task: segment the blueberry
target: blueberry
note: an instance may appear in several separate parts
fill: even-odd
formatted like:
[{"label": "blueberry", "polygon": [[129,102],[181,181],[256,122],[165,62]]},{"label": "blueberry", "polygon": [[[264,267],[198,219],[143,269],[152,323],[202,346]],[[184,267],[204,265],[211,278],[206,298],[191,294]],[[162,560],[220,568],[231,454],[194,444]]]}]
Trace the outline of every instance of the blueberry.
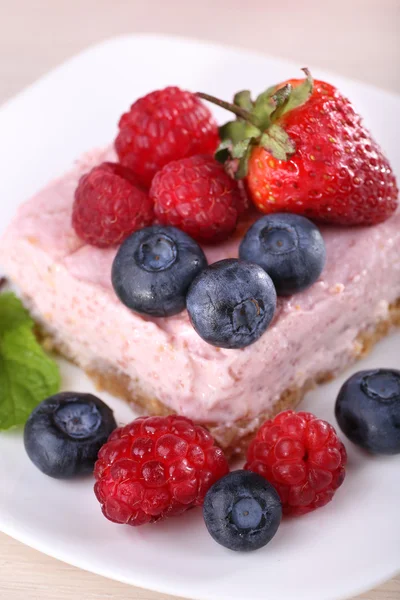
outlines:
[{"label": "blueberry", "polygon": [[117,425],[111,409],[97,397],[91,394],[70,392],[63,392],[50,397],[39,404],[32,412],[26,423],[24,431],[24,443],[27,454],[36,467],[47,475],[57,478],[69,478],[76,475],[89,473],[93,471],[98,452]]},{"label": "blueberry", "polygon": [[237,551],[249,551],[256,550],[266,545],[276,534],[282,518],[282,507],[280,499],[274,487],[264,478],[258,474],[243,470],[237,470],[229,473],[214,484],[208,491],[205,497],[203,508],[203,514],[206,526],[213,539],[226,548]]},{"label": "blueberry", "polygon": [[361,371],[355,374],[346,381],[342,387],[337,398],[335,410],[336,418],[340,427],[346,436],[354,443],[374,454],[395,454],[400,453],[400,371],[388,369],[377,369]]},{"label": "blueberry", "polygon": [[326,253],[324,241],[318,228],[309,220],[299,215],[278,213],[265,216],[256,221],[249,229],[242,241],[239,250],[239,255],[241,259],[253,262],[261,266],[271,277],[275,285],[278,295],[283,296],[291,295],[306,289],[318,279],[324,267],[326,259]]},{"label": "blueberry", "polygon": [[225,259],[211,265],[207,268],[195,279],[190,288],[187,298],[187,308],[192,325],[198,334],[207,342],[218,347],[229,348],[241,348],[256,342],[265,331],[273,318],[276,306],[276,292],[271,279],[262,268],[257,265],[234,259]]},{"label": "blueberry", "polygon": [[123,304],[138,313],[161,317],[171,316],[184,310],[186,303],[186,293],[192,281],[207,265],[206,257],[198,244],[186,234],[178,229],[173,227],[152,226],[133,233],[121,246],[115,258],[112,268],[112,281],[115,292]]}]

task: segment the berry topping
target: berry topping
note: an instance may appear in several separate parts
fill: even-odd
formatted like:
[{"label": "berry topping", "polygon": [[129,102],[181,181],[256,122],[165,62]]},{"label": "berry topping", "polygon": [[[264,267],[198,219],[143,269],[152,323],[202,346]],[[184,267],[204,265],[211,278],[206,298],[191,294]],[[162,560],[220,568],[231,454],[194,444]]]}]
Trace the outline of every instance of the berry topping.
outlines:
[{"label": "berry topping", "polygon": [[217,125],[208,108],[196,95],[187,91],[183,91],[176,87],[167,87],[166,89],[155,91],[139,99],[131,106],[130,110],[121,117],[119,124],[119,133],[115,142],[115,146],[120,162],[133,170],[142,185],[149,187],[155,174],[167,164],[172,161],[203,153],[212,154],[218,145],[218,130]]},{"label": "berry topping", "polygon": [[382,222],[392,215],[398,206],[398,190],[391,166],[350,102],[333,86],[322,81],[313,81],[306,69],[306,80],[290,80],[268,89],[253,102],[248,91],[236,93],[233,105],[203,94],[199,95],[237,114],[237,120],[228,123],[220,129],[222,141],[218,155],[221,160],[241,160],[235,176],[245,178],[248,191],[255,205],[264,213],[285,212],[296,213],[323,222],[342,225],[372,225]]},{"label": "berry topping", "polygon": [[215,483],[208,491],[204,501],[203,512],[205,523],[210,534],[216,542],[227,548],[237,551],[249,551],[256,550],[266,545],[275,535],[281,522],[282,508],[278,494],[271,484],[259,475],[243,470],[231,472]]},{"label": "berry topping", "polygon": [[27,454],[36,467],[47,475],[57,478],[69,478],[73,476],[92,472],[96,461],[98,452],[109,436],[117,426],[111,409],[98,398],[90,394],[73,392],[63,392],[50,397],[39,404],[32,412],[26,423],[24,433],[24,443]]},{"label": "berry topping", "polygon": [[325,421],[318,419],[310,413],[288,410],[265,422],[260,428],[248,449],[245,468],[263,476],[276,488],[282,501],[283,513],[287,515],[299,515],[307,513],[325,505],[332,499],[337,488],[343,483],[347,459],[346,450],[332,426]]},{"label": "berry topping", "polygon": [[123,304],[136,312],[159,317],[171,316],[180,312],[185,308],[187,291],[194,278],[208,265],[203,251],[196,242],[183,232],[173,227],[152,226],[141,230],[131,235],[121,246],[115,258],[112,268],[112,281],[115,292]]},{"label": "berry topping", "polygon": [[234,259],[226,259],[212,264],[195,279],[189,290],[187,298],[187,308],[192,325],[198,334],[206,341],[214,346],[226,348],[242,348],[251,344],[258,340],[268,327],[274,315],[276,304],[276,292],[270,276],[258,265]]},{"label": "berry topping", "polygon": [[237,183],[225,172],[224,167],[211,156],[199,155],[173,162],[164,167],[154,178],[150,191],[150,196],[154,203],[154,208],[156,216],[161,223],[178,227],[199,241],[208,242],[215,242],[224,239],[236,229],[239,214],[243,213],[245,198]]},{"label": "berry topping", "polygon": [[314,283],[319,277],[325,265],[326,254],[324,241],[317,227],[310,221],[302,216],[289,214],[272,214],[264,217],[255,222],[248,231],[241,243],[239,253],[241,259],[253,262],[262,267],[270,276],[274,283],[278,295],[285,296],[294,294],[305,289]]},{"label": "berry topping", "polygon": [[374,454],[395,454],[400,453],[400,371],[388,369],[379,369],[361,371],[353,375],[345,382],[340,391],[336,403],[335,412],[338,423],[343,432],[352,442]]},{"label": "berry topping", "polygon": [[136,526],[181,514],[190,508],[202,505],[206,493],[212,484],[226,474],[229,470],[228,464],[222,450],[215,445],[212,436],[202,427],[196,425],[187,418],[173,415],[165,417],[141,417],[124,427],[117,429],[99,452],[99,458],[95,467],[95,492],[105,516],[112,521]]},{"label": "berry topping", "polygon": [[77,235],[84,241],[89,244],[100,247],[106,247],[120,244],[125,239],[133,232],[150,224],[153,219],[153,205],[146,193],[139,187],[132,171],[118,164],[110,163],[102,163],[81,178],[75,193],[75,199],[73,207],[72,224]]}]

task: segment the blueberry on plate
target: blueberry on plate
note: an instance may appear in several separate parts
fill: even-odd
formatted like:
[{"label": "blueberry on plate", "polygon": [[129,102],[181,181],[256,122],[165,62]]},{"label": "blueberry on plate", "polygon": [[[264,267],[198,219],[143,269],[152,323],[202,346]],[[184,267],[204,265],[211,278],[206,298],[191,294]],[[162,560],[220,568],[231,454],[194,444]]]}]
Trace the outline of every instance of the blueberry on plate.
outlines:
[{"label": "blueberry on plate", "polygon": [[269,274],[273,281],[279,296],[286,296],[294,294],[307,288],[317,281],[323,270],[326,259],[326,252],[323,238],[318,228],[306,218],[298,215],[278,213],[265,216],[256,221],[247,232],[241,243],[239,250],[239,255],[241,259],[253,262],[259,265]]},{"label": "blueberry on plate", "polygon": [[64,392],[50,397],[39,404],[33,411],[26,422],[24,432],[24,442],[26,451],[29,457],[39,470],[48,475],[55,478],[69,478],[77,475],[91,473],[97,458],[97,454],[117,425],[111,409],[97,397],[88,393]]},{"label": "blueberry on plate", "polygon": [[136,312],[157,317],[164,317],[171,316],[180,312],[185,308],[187,291],[192,281],[207,265],[207,260],[201,248],[190,236],[175,227],[150,226],[134,233],[123,242],[115,258],[112,268],[112,284],[117,295],[124,305]]},{"label": "blueberry on plate", "polygon": [[243,470],[237,470],[229,473],[214,484],[207,492],[203,507],[203,514],[206,526],[210,534],[216,542],[229,549],[237,551],[249,551],[256,550],[266,545],[276,534],[282,518],[282,508],[280,499],[274,487],[264,478],[258,474]]},{"label": "blueberry on plate", "polygon": [[270,276],[258,265],[235,259],[225,259],[211,265],[200,273],[190,287],[187,298],[187,308],[192,325],[201,338],[214,346],[233,349],[247,346],[255,342],[265,331],[273,318],[276,307],[276,292]]},{"label": "blueberry on plate", "polygon": [[400,371],[391,369],[377,369],[357,372],[344,383],[336,400],[335,413],[339,425],[345,435],[355,444],[374,454],[395,454],[400,453]]}]

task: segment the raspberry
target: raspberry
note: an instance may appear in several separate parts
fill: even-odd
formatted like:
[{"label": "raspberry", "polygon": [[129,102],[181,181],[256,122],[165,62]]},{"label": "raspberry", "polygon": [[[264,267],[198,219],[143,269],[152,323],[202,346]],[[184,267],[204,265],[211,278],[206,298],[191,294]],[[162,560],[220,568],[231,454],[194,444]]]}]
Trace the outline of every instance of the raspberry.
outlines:
[{"label": "raspberry", "polygon": [[111,521],[136,526],[181,514],[190,508],[202,505],[206,493],[211,486],[229,471],[228,464],[222,450],[215,445],[212,437],[203,427],[195,425],[191,420],[180,416],[169,416],[165,417],[140,417],[128,425],[114,431],[107,442],[100,450],[95,468],[95,493],[102,506],[103,514]]},{"label": "raspberry", "polygon": [[171,161],[202,153],[208,153],[213,154],[219,142],[218,129],[210,111],[196,95],[187,91],[183,91],[176,87],[168,87],[162,90],[155,91],[139,99],[131,106],[130,110],[121,117],[119,124],[119,133],[115,142],[115,147],[121,163],[131,168],[137,176],[141,184],[149,187],[154,176],[159,170]]},{"label": "raspberry", "polygon": [[164,167],[154,178],[150,191],[150,196],[154,203],[155,214],[161,224],[176,226],[200,242],[213,242],[222,240],[234,231],[243,206],[243,197],[236,183],[225,171],[222,165],[217,162],[213,157],[206,155],[199,155],[173,162]]},{"label": "raspberry", "polygon": [[88,173],[81,177],[75,193],[75,199],[73,207],[72,223],[77,235],[88,244],[100,247],[106,247],[119,244],[133,232],[150,224],[153,218],[153,206],[148,196],[137,184],[137,179],[131,170],[118,164],[106,162],[94,168]]},{"label": "raspberry", "polygon": [[284,515],[298,515],[305,514],[328,503],[333,497],[337,488],[343,483],[347,458],[345,447],[338,437],[334,428],[326,421],[318,419],[310,413],[302,412],[296,413],[291,410],[278,414],[274,419],[266,421],[260,428],[248,449],[245,469],[255,472],[265,477],[277,490],[282,502]]}]

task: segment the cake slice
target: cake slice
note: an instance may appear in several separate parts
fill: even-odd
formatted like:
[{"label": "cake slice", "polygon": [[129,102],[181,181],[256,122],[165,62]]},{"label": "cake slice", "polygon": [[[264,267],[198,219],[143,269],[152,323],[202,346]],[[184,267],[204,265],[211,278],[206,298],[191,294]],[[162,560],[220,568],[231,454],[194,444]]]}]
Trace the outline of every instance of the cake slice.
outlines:
[{"label": "cake slice", "polygon": [[[366,353],[375,342],[400,322],[400,211],[383,223],[373,227],[323,227],[322,231],[327,251],[327,264],[319,280],[307,290],[289,298],[279,298],[276,314],[268,331],[254,345],[238,350],[227,350],[209,345],[198,336],[191,325],[186,311],[169,319],[145,317],[132,312],[120,303],[111,286],[111,266],[116,253],[116,248],[102,249],[86,245],[77,237],[71,225],[71,214],[75,188],[81,175],[104,160],[116,160],[112,150],[91,153],[78,162],[70,172],[50,184],[22,206],[0,242],[0,263],[14,284],[45,336],[60,353],[73,361],[93,377],[100,387],[124,398],[148,414],[179,413],[207,426],[227,453],[240,452],[249,437],[264,419],[283,409],[296,406],[306,391],[316,384],[332,377]],[[232,238],[216,246],[203,248],[210,263],[220,259],[236,257],[245,224]]]}]

